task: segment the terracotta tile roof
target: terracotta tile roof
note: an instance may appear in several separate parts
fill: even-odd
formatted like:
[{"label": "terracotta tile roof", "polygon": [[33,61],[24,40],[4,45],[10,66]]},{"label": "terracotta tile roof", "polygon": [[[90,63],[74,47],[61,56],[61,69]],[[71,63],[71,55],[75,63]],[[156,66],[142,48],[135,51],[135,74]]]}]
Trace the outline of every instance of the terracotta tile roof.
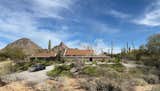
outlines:
[{"label": "terracotta tile roof", "polygon": [[33,57],[55,57],[56,55],[56,53],[52,52],[41,52],[43,53],[38,53],[32,56]]},{"label": "terracotta tile roof", "polygon": [[87,56],[95,54],[94,53],[94,51],[92,50],[86,50],[72,49],[66,49],[65,54],[64,52],[64,56]]}]

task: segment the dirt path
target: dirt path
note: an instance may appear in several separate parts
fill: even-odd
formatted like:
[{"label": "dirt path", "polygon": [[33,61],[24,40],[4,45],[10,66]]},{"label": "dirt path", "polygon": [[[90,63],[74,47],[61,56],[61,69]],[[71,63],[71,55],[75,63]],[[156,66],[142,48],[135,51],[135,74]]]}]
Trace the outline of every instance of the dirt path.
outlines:
[{"label": "dirt path", "polygon": [[46,75],[48,71],[52,70],[54,67],[55,66],[50,66],[46,67],[46,69],[41,71],[33,72],[26,71],[18,73],[15,73],[1,78],[4,78],[5,81],[16,81],[18,79],[26,81],[28,81],[36,83],[40,83],[48,79],[49,77]]}]

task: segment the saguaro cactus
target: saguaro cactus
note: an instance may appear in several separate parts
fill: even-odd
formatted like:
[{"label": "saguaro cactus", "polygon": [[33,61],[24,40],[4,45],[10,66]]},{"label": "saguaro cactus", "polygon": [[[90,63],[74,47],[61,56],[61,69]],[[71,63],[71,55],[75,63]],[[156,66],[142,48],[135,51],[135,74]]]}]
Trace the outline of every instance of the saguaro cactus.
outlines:
[{"label": "saguaro cactus", "polygon": [[113,46],[113,41],[111,41],[111,57],[113,57],[113,48],[114,44]]},{"label": "saguaro cactus", "polygon": [[50,53],[51,49],[51,40],[49,40],[48,45],[48,50]]}]

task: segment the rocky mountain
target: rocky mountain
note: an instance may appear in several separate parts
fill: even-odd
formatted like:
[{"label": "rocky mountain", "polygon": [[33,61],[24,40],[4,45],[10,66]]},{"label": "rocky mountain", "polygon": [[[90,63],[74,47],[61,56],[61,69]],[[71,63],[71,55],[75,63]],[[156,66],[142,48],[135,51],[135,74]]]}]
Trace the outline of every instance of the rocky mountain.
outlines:
[{"label": "rocky mountain", "polygon": [[30,55],[31,55],[37,52],[43,48],[40,47],[35,43],[29,39],[27,38],[23,38],[18,40],[17,40],[14,42],[7,45],[3,50],[8,49],[17,48],[22,50],[25,54]]},{"label": "rocky mountain", "polygon": [[62,42],[61,43],[53,48],[51,49],[55,52],[58,53],[60,50],[62,53],[63,54],[65,50],[66,49],[70,47],[68,47]]}]

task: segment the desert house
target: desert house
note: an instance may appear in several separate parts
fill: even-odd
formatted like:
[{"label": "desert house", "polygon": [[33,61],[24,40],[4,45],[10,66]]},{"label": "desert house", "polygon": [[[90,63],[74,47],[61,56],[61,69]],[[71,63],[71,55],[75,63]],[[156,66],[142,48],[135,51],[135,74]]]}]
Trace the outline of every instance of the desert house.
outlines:
[{"label": "desert house", "polygon": [[69,48],[71,49],[66,49],[63,55],[64,58],[68,59],[72,59],[72,60],[76,59],[85,60],[93,61],[94,60],[104,60],[109,58],[106,56],[95,55],[94,50],[88,49],[84,50],[76,49],[78,48],[74,49]]},{"label": "desert house", "polygon": [[91,60],[89,61],[98,60],[103,60],[108,59],[108,57],[103,55],[104,56],[100,55],[94,55],[96,54],[94,50],[90,49],[85,49],[71,48],[67,47],[62,41],[59,45],[54,47],[51,51],[43,49],[38,53],[35,54],[29,57],[31,58],[28,59],[32,60],[36,59],[45,60],[53,60],[55,59],[57,54],[60,52],[62,53],[60,54],[61,56],[62,57],[66,59],[75,60]]},{"label": "desert house", "polygon": [[87,50],[74,49],[68,48],[70,49],[66,49],[63,56],[90,56],[94,55],[94,51],[92,50],[87,49]]},{"label": "desert house", "polygon": [[56,53],[52,51],[50,52],[43,52],[35,54],[31,56],[30,55],[30,60],[38,59],[41,60],[51,60],[55,59],[56,55]]}]

